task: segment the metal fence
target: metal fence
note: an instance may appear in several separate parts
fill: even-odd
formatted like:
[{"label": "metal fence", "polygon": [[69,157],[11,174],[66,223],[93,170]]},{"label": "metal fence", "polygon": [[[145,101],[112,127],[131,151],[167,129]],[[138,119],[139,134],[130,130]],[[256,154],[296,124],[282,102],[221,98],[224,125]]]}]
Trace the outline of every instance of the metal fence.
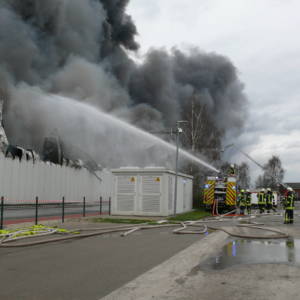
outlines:
[{"label": "metal fence", "polygon": [[37,223],[40,220],[52,217],[64,219],[65,217],[74,216],[84,216],[94,214],[110,214],[113,176],[109,171],[104,171],[98,174],[99,179],[93,174],[84,168],[77,169],[69,167],[52,164],[41,161],[23,160],[7,158],[0,152],[0,195],[1,199],[0,208],[0,217],[1,227],[6,223],[13,219],[17,220],[32,219]]},{"label": "metal fence", "polygon": [[0,204],[0,229],[3,229],[5,224],[13,224],[27,222],[33,222],[37,225],[39,221],[50,220],[60,220],[64,222],[66,218],[83,217],[101,215],[111,215],[111,196],[106,201],[101,196],[98,202],[87,202],[85,197],[83,197],[82,202],[72,203],[66,201],[65,197],[62,198],[60,203],[40,203],[37,196],[33,204],[14,204],[6,203],[4,197],[1,197]]}]

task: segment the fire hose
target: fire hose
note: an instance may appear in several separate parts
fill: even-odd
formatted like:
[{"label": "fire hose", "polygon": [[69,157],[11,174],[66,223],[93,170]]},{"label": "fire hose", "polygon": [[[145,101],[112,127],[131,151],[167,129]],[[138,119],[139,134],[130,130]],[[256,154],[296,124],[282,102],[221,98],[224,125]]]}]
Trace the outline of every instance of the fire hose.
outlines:
[{"label": "fire hose", "polygon": [[[127,231],[133,229],[133,227],[123,226],[119,227],[102,229],[104,228],[98,228],[96,232],[89,233],[83,234],[78,234],[71,236],[64,237],[60,238],[56,238],[38,241],[35,241],[27,243],[20,243],[12,245],[11,244],[7,244],[5,243],[15,241],[19,240],[17,238],[13,240],[14,239],[8,240],[2,239],[0,242],[0,247],[23,247],[37,245],[45,244],[55,242],[65,241],[68,240],[84,238],[96,236],[100,235]],[[150,229],[167,227],[171,227],[178,226],[178,224],[168,224],[164,225],[152,225],[142,226],[138,228],[140,229]],[[33,235],[30,237],[38,237],[38,235]],[[88,229],[86,230],[90,230],[92,229]],[[51,233],[55,233],[54,231]],[[73,232],[68,232],[70,233],[74,232],[72,231]]]},{"label": "fire hose", "polygon": [[214,230],[220,230],[224,232],[233,237],[251,239],[282,239],[287,238],[290,236],[289,235],[281,231],[269,228],[262,227],[258,226],[250,225],[235,225],[238,227],[244,227],[258,230],[262,230],[267,232],[276,233],[276,235],[260,235],[240,234],[231,232],[227,229],[223,227],[218,227],[208,226],[209,229]]},{"label": "fire hose", "polygon": [[[64,241],[68,240],[85,238],[107,234],[117,233],[120,232],[121,236],[125,237],[139,230],[144,230],[164,228],[179,227],[172,231],[175,234],[206,234],[210,230],[214,231],[219,230],[223,231],[232,237],[254,239],[279,239],[288,238],[289,235],[277,229],[262,227],[263,223],[257,223],[253,222],[248,224],[234,224],[232,228],[248,228],[252,230],[257,230],[272,233],[268,235],[248,234],[232,232],[228,227],[210,225],[209,222],[220,222],[236,220],[236,217],[228,217],[227,214],[216,217],[201,220],[180,222],[173,224],[164,224],[152,225],[142,224],[139,226],[124,226],[101,228],[89,228],[70,231],[41,225],[31,227],[26,229],[14,230],[4,230],[0,231],[0,247],[22,247],[45,244],[50,243]],[[23,243],[17,242],[21,239],[43,237],[52,234],[72,234],[72,236],[68,236],[35,241]],[[82,231],[95,231],[88,233],[79,233]],[[249,220],[252,218],[243,218]],[[13,244],[15,241],[18,243]]]}]

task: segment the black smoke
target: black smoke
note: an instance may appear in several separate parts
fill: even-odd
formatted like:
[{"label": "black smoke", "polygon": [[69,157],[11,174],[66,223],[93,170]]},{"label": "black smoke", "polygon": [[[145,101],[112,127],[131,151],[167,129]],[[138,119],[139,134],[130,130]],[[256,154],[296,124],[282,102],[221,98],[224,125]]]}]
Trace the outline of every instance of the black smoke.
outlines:
[{"label": "black smoke", "polygon": [[[185,52],[178,49],[171,50],[153,49],[146,54],[143,63],[137,63],[130,58],[129,52],[137,51],[139,46],[135,39],[137,29],[131,17],[125,12],[129,0],[4,0],[0,1],[0,87],[7,89],[8,99],[4,110],[5,126],[10,142],[40,149],[42,138],[50,129],[46,127],[45,116],[30,113],[36,110],[32,106],[27,90],[31,88],[38,89],[42,92],[64,95],[89,103],[150,131],[164,130],[174,126],[176,121],[182,119],[190,104],[190,100],[196,93],[198,104],[205,106],[211,130],[219,141],[230,131],[242,129],[245,120],[247,103],[243,91],[243,84],[239,81],[236,69],[229,59],[221,55],[203,52],[196,47]],[[83,120],[78,120],[78,127]]]}]

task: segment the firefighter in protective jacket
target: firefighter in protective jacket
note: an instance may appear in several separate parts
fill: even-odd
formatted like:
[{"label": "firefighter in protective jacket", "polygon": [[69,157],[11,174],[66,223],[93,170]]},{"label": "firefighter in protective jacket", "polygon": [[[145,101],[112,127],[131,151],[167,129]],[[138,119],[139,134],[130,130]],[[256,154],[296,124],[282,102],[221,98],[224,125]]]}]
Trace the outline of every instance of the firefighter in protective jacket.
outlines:
[{"label": "firefighter in protective jacket", "polygon": [[238,196],[237,203],[240,209],[240,214],[243,215],[244,215],[244,211],[246,207],[246,194],[244,190],[242,189],[239,195]]},{"label": "firefighter in protective jacket", "polygon": [[235,176],[235,168],[234,164],[231,164],[229,170],[228,171],[228,175],[231,176]]},{"label": "firefighter in protective jacket", "polygon": [[270,213],[271,208],[272,210],[273,201],[273,197],[274,197],[272,192],[270,188],[267,189],[266,198],[266,205],[267,213]]},{"label": "firefighter in protective jacket", "polygon": [[293,224],[294,207],[295,195],[295,194],[292,188],[290,187],[287,188],[287,193],[284,200],[285,215],[284,220],[284,224]]},{"label": "firefighter in protective jacket", "polygon": [[245,194],[246,200],[246,206],[248,215],[251,215],[251,193],[249,189],[247,189]]},{"label": "firefighter in protective jacket", "polygon": [[258,205],[260,213],[260,214],[264,213],[266,200],[265,193],[265,189],[261,189],[261,191],[257,194],[258,200]]}]

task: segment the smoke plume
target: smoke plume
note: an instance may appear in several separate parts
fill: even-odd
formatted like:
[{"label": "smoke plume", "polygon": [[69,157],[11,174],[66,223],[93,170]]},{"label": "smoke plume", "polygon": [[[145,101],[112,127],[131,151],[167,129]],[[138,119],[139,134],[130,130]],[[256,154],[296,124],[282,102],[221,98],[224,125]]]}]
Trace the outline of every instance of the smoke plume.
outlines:
[{"label": "smoke plume", "polygon": [[100,155],[95,149],[108,147],[109,139],[114,133],[106,134],[98,145],[94,140],[85,115],[76,115],[76,120],[65,119],[62,123],[48,116],[62,108],[55,102],[49,106],[43,95],[54,94],[66,96],[91,105],[149,131],[160,131],[174,126],[177,121],[183,118],[193,96],[197,95],[197,103],[204,107],[211,126],[211,134],[215,131],[215,139],[222,139],[229,131],[242,129],[246,114],[247,102],[243,93],[243,86],[237,76],[237,71],[230,60],[221,55],[200,51],[197,47],[185,52],[175,48],[171,51],[160,49],[152,49],[146,54],[143,63],[135,63],[127,53],[137,51],[139,46],[135,40],[137,29],[131,17],[125,12],[129,0],[1,0],[0,8],[0,87],[6,90],[9,99],[5,102],[4,123],[10,143],[17,144],[40,151],[44,137],[59,125],[59,131],[64,138],[74,144],[78,143],[93,145],[93,149],[85,147],[104,164],[112,166],[123,164],[119,151],[114,154],[112,146],[108,153]]}]

